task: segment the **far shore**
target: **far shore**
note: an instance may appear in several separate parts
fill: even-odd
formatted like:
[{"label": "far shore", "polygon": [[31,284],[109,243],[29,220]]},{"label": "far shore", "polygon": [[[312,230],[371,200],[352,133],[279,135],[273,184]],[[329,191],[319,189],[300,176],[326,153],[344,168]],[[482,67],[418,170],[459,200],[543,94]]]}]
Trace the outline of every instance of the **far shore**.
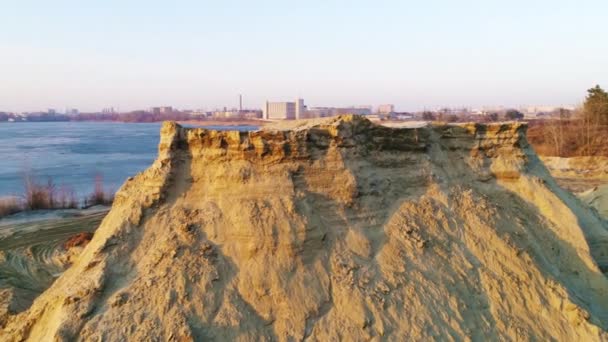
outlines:
[{"label": "far shore", "polygon": [[201,126],[263,126],[271,123],[271,121],[261,120],[256,120],[252,119],[248,120],[243,120],[194,120],[176,121],[180,124],[192,125]]},{"label": "far shore", "polygon": [[[263,126],[271,122],[266,120],[244,119],[240,120],[177,120],[176,122],[182,124],[202,126]],[[135,123],[159,123],[164,121],[124,121],[102,120],[75,120],[73,121],[19,121],[13,122],[5,121],[1,121],[0,124],[4,123],[11,124],[44,123],[52,123],[63,122],[67,123],[78,122],[107,123],[124,123],[128,124]],[[175,121],[173,120],[163,120],[166,121]]]}]

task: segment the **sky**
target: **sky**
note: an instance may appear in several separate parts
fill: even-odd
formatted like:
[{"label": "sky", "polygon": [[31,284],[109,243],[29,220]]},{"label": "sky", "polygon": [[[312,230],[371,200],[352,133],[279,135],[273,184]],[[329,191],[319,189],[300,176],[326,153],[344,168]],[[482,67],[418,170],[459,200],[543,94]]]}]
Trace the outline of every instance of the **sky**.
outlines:
[{"label": "sky", "polygon": [[508,106],[578,104],[584,99],[586,89],[598,84],[608,87],[607,0],[511,0],[339,1],[335,0],[279,1],[223,1],[57,0],[0,0],[0,111],[26,111],[73,108],[83,111],[98,111],[105,107],[114,107],[124,111],[166,105],[182,109],[209,109],[238,106],[238,94],[242,94],[244,107],[261,107],[265,100],[284,101],[302,97],[308,106],[334,106],[394,104],[398,110],[417,110],[449,106],[475,107],[501,105]]}]

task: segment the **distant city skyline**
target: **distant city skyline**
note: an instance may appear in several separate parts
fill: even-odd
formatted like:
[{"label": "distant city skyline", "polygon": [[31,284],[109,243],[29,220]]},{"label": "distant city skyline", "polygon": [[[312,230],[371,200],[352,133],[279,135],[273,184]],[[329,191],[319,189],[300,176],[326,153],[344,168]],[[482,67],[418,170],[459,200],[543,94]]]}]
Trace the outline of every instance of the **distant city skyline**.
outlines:
[{"label": "distant city skyline", "polygon": [[125,111],[167,106],[183,109],[238,107],[238,94],[243,94],[243,108],[262,108],[267,100],[288,101],[300,96],[313,106],[337,106],[394,104],[398,111],[415,111],[427,108],[504,106],[509,107],[577,105],[583,101],[586,89],[598,84],[608,88],[608,46],[601,41],[608,33],[605,18],[608,2],[596,0],[578,1],[515,1],[496,3],[481,0],[412,2],[404,1],[308,1],[295,4],[282,1],[249,2],[232,0],[220,2],[190,1],[167,2],[110,0],[94,4],[63,0],[53,2],[24,0],[3,5],[0,17],[0,110],[19,112],[71,108],[94,113],[110,106]]},{"label": "distant city skyline", "polygon": [[[571,104],[528,105],[512,106],[499,105],[477,106],[444,106],[428,107],[406,110],[398,108],[393,104],[388,104],[387,103],[374,105],[357,105],[335,106],[323,104],[314,105],[310,107],[314,110],[326,108],[331,109],[364,109],[369,108],[369,113],[412,112],[417,112],[432,111],[437,112],[446,109],[472,111],[480,110],[487,111],[497,111],[511,109],[515,109],[530,113],[547,112],[553,111],[562,108],[568,110],[575,110],[578,106]],[[255,110],[264,111],[267,103],[273,101],[268,101],[260,107],[252,106],[239,108],[238,106],[229,105],[213,107],[182,107],[182,108],[171,106],[150,106],[125,110],[112,106],[83,111],[77,108],[68,107],[62,108],[49,108],[19,111],[9,110],[0,108],[0,113],[5,112],[18,114],[25,113],[41,113],[58,114],[77,115],[83,113],[124,113],[142,111],[157,114],[166,113],[168,109],[179,112],[183,111],[190,112],[196,112],[203,111],[207,112],[220,111],[248,111]],[[368,115],[365,113],[349,112],[349,114]],[[388,105],[392,110],[385,110]],[[280,103],[286,103],[291,101],[279,102]]]},{"label": "distant city skyline", "polygon": [[[451,114],[467,114],[483,115],[493,112],[502,112],[513,109],[529,114],[550,113],[562,109],[570,111],[576,110],[577,106],[565,104],[559,105],[498,106],[482,106],[478,107],[464,106],[447,106],[409,110],[401,110],[392,104],[335,106],[319,105],[308,106],[304,104],[304,99],[299,98],[294,101],[279,102],[267,101],[261,108],[257,107],[226,106],[213,108],[179,108],[171,106],[157,106],[124,111],[113,107],[105,107],[100,110],[82,112],[76,108],[69,108],[61,109],[49,108],[44,110],[22,111],[8,111],[0,109],[0,113],[34,115],[38,114],[65,115],[72,116],[82,114],[125,114],[142,112],[159,115],[163,114],[182,113],[190,115],[210,115],[214,117],[229,117],[250,116],[255,113],[259,113],[259,118],[266,118],[301,119],[332,116],[343,114],[367,115],[376,114],[407,113],[422,113],[426,111]],[[270,109],[274,114],[267,116]]]}]

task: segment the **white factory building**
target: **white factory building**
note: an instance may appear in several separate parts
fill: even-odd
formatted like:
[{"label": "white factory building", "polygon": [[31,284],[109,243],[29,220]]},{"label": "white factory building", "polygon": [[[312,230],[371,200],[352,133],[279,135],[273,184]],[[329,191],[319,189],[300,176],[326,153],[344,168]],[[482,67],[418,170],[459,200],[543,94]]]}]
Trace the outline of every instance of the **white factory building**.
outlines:
[{"label": "white factory building", "polygon": [[306,108],[303,99],[296,99],[296,102],[268,102],[267,100],[263,109],[263,118],[271,120],[276,119],[284,119],[289,120],[305,118]]},{"label": "white factory building", "polygon": [[266,101],[263,110],[263,118],[269,120],[289,120],[315,118],[328,117],[332,116],[349,114],[362,115],[368,115],[372,114],[372,106],[332,107],[313,107],[309,108],[304,105],[304,100],[299,98],[294,102],[270,102]]}]

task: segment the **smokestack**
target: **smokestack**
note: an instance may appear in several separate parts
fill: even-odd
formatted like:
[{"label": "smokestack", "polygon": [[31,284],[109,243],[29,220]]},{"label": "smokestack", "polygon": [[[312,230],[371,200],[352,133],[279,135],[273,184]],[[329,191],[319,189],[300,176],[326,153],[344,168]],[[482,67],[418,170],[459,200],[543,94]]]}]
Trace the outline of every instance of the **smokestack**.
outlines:
[{"label": "smokestack", "polygon": [[242,111],[242,96],[243,95],[239,94],[239,111]]}]

